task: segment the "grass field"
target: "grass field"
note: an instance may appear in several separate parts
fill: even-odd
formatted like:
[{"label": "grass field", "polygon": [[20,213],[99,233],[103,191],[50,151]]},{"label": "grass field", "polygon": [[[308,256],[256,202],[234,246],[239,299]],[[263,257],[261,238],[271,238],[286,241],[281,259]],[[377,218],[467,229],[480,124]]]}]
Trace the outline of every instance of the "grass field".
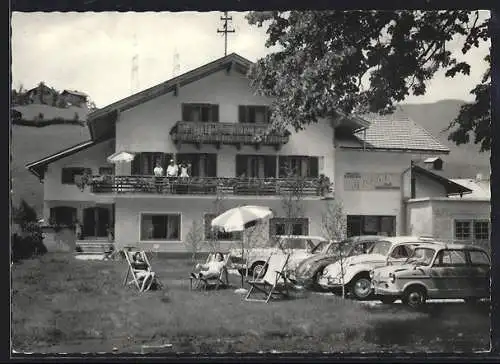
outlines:
[{"label": "grass field", "polygon": [[[138,294],[132,287],[126,288],[120,286],[127,263],[116,261],[82,261],[61,253],[50,253],[42,257],[12,265],[12,335],[13,349],[19,352],[111,352],[115,347],[117,353],[141,352],[141,345],[172,344],[171,351],[183,353],[284,351],[289,352],[412,352],[473,351],[489,349],[489,309],[487,305],[470,306],[463,304],[429,304],[424,312],[412,311],[399,304],[387,306],[365,304],[333,296],[311,293],[288,300],[268,303],[246,302],[232,288],[207,292],[189,291],[188,275],[193,263],[185,259],[151,258],[152,266],[168,289]],[[231,275],[232,282],[236,288],[240,279]]]}]

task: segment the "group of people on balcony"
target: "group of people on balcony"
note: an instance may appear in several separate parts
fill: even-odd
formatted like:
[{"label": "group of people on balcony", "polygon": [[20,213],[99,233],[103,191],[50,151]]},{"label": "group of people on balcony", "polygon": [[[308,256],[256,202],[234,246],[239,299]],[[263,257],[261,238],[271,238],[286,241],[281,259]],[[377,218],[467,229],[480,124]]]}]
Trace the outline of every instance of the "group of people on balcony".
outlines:
[{"label": "group of people on balcony", "polygon": [[[181,162],[178,164],[172,159],[171,159],[168,166],[167,165],[166,176],[168,179],[179,178],[189,178],[190,174],[191,164],[188,162]],[[158,192],[162,193],[162,187],[165,175],[164,174],[164,170],[161,165],[161,161],[158,160],[154,169],[153,172],[155,179],[156,188]]]}]

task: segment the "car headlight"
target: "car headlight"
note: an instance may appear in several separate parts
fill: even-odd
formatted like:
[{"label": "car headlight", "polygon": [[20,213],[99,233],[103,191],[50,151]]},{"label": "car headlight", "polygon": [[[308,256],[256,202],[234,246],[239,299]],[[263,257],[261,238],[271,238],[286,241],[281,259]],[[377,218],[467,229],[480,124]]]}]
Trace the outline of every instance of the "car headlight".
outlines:
[{"label": "car headlight", "polygon": [[370,279],[373,279],[374,275],[374,271],[372,270],[371,269],[369,273]]},{"label": "car headlight", "polygon": [[396,278],[394,273],[389,273],[389,281],[390,283],[394,283]]}]

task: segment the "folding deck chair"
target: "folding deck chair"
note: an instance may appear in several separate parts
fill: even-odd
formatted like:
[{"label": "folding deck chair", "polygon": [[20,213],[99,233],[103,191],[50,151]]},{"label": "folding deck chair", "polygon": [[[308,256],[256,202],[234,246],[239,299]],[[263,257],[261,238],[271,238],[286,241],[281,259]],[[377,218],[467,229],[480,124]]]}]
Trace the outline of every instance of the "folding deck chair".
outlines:
[{"label": "folding deck chair", "polygon": [[[193,290],[193,288],[206,290],[210,287],[214,287],[215,289],[219,289],[219,287],[228,287],[229,285],[228,272],[227,268],[229,260],[230,254],[228,253],[224,255],[224,266],[218,276],[199,277],[197,278],[190,276],[190,290]],[[210,253],[205,262],[205,264],[209,263],[212,259],[216,258],[214,253]]]},{"label": "folding deck chair", "polygon": [[[136,251],[130,250],[128,251],[124,251],[124,254],[127,261],[128,266],[126,274],[123,283],[124,286],[134,284],[139,291],[140,292],[148,291],[154,283],[161,289],[163,285],[151,268],[151,265],[144,251]],[[134,256],[138,253],[144,266],[138,267],[134,261]],[[128,279],[130,275],[133,279],[129,280]],[[142,281],[141,279],[140,275],[143,275]]]},{"label": "folding deck chair", "polygon": [[[251,286],[245,298],[246,301],[268,302],[273,296],[279,295],[283,297],[289,297],[289,289],[294,287],[293,283],[289,281],[284,272],[290,258],[290,254],[279,254],[273,253],[268,259],[266,263],[267,269],[263,277],[259,278],[255,278],[246,282],[251,285]],[[262,298],[251,298],[252,294],[254,296],[261,294]]]}]

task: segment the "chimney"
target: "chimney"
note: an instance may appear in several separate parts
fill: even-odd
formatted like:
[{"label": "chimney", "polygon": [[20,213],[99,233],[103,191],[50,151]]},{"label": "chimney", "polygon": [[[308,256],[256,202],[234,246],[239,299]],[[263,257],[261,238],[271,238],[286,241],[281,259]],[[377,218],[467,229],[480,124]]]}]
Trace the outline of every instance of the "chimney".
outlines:
[{"label": "chimney", "polygon": [[424,163],[427,169],[432,170],[442,170],[443,166],[443,161],[441,158],[437,157],[432,157],[424,160]]}]

